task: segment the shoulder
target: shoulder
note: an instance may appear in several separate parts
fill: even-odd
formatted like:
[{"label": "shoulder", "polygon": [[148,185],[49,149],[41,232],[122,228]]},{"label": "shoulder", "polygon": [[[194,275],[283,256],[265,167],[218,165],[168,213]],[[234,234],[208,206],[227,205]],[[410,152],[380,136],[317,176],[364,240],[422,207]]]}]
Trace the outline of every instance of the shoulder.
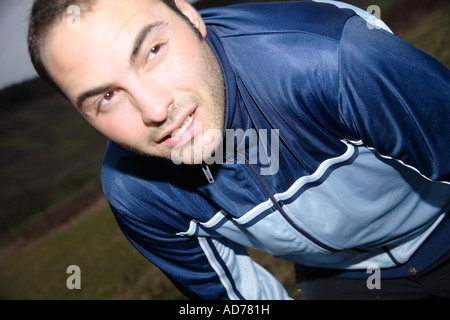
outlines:
[{"label": "shoulder", "polygon": [[193,166],[176,165],[172,161],[153,157],[144,156],[128,150],[108,140],[102,167],[101,176],[103,191],[111,206],[122,212],[130,212],[142,216],[148,216],[151,212],[156,213],[171,211],[180,212],[184,210],[187,202],[189,202],[189,196],[193,197],[197,187],[204,182],[204,176],[200,174],[200,169]]},{"label": "shoulder", "polygon": [[108,141],[103,161],[101,172],[101,180],[104,193],[106,197],[112,206],[120,206],[126,203],[127,207],[150,197],[163,197],[168,178],[163,175],[169,171],[164,169],[171,164],[163,160],[147,157],[128,150],[118,145],[111,141]]},{"label": "shoulder", "polygon": [[346,22],[356,12],[345,9],[343,10],[334,5],[309,1],[302,2],[294,1],[292,2],[251,3],[206,9],[200,11],[207,26],[214,28],[219,35],[225,37],[259,33],[290,32],[301,32],[315,34],[335,39],[338,39]]}]

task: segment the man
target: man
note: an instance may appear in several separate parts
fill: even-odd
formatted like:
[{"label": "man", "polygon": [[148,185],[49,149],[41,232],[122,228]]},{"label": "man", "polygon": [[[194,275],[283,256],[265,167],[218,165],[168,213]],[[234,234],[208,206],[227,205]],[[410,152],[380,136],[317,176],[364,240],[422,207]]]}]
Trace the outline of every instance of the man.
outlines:
[{"label": "man", "polygon": [[[450,297],[449,259],[450,153],[450,72],[443,65],[383,29],[371,25],[342,3],[294,2],[241,5],[197,11],[184,0],[138,0],[36,1],[32,12],[29,36],[30,55],[39,74],[60,89],[92,126],[109,138],[102,171],[103,188],[120,227],[131,243],[170,278],[189,298],[214,299],[289,299],[280,283],[247,255],[245,247],[255,248],[294,262],[302,299],[369,299]],[[67,24],[69,5],[77,5],[80,10],[79,25]]]}]

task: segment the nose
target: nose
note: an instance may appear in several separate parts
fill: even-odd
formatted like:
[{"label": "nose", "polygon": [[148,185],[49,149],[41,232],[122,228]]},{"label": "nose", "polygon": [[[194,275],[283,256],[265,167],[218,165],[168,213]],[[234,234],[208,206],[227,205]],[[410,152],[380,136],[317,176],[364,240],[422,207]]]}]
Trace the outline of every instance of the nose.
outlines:
[{"label": "nose", "polygon": [[133,97],[134,102],[136,109],[140,112],[143,122],[148,125],[156,123],[161,123],[165,121],[168,117],[169,109],[173,104],[173,100],[172,96],[169,91],[155,85],[144,86],[144,85],[139,86],[135,86],[131,93]]}]

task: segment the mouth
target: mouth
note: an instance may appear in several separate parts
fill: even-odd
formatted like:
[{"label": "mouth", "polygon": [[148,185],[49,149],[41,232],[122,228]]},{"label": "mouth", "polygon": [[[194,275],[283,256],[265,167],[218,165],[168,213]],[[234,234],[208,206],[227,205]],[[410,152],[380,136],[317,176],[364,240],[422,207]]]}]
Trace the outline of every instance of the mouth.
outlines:
[{"label": "mouth", "polygon": [[179,136],[184,133],[189,126],[190,126],[193,121],[194,117],[194,112],[192,112],[182,123],[180,127],[172,132],[171,137],[172,138]]},{"label": "mouth", "polygon": [[195,132],[195,128],[194,123],[196,118],[197,110],[196,109],[190,113],[181,121],[177,121],[175,125],[170,128],[167,132],[165,136],[159,143],[160,144],[168,145],[169,146],[174,147],[183,142],[186,142],[193,138]]}]

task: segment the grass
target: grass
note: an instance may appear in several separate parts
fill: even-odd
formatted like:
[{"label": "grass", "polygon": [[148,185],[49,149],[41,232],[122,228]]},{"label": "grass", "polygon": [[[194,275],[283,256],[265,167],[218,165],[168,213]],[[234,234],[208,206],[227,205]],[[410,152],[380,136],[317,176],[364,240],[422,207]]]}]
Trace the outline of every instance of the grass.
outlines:
[{"label": "grass", "polygon": [[[74,299],[78,300],[119,299],[182,299],[183,297],[157,268],[150,264],[132,247],[119,230],[109,209],[105,207],[62,229],[34,245],[3,257],[0,262],[0,299],[45,300]],[[69,265],[78,265],[81,270],[81,290],[69,290],[66,285],[66,281],[69,276],[66,271]]]},{"label": "grass", "polygon": [[[168,300],[185,298],[157,268],[151,264],[134,249],[121,233],[109,209],[105,207],[72,223],[35,244],[19,251],[4,255],[0,260],[0,299],[11,300],[102,300],[130,299],[139,300],[161,299]],[[252,255],[259,263],[268,268],[280,281],[284,283],[293,296],[297,295],[293,280],[292,265],[285,261],[279,260],[252,250]],[[76,265],[81,268],[81,290],[69,290],[66,285],[66,281],[70,274],[66,274],[67,266]]]},{"label": "grass", "polygon": [[0,147],[2,151],[2,156],[0,160],[0,204],[0,246],[14,237],[25,226],[27,221],[34,221],[59,203],[64,203],[65,199],[99,179],[100,166],[104,151],[105,139],[87,124],[65,99],[57,95],[53,95],[17,106],[15,112],[7,114],[0,118]]},{"label": "grass", "polygon": [[421,22],[402,34],[401,37],[407,42],[412,44],[418,48],[436,58],[448,68],[450,68],[450,48],[449,44],[450,24],[450,3],[448,5],[432,13]]}]

